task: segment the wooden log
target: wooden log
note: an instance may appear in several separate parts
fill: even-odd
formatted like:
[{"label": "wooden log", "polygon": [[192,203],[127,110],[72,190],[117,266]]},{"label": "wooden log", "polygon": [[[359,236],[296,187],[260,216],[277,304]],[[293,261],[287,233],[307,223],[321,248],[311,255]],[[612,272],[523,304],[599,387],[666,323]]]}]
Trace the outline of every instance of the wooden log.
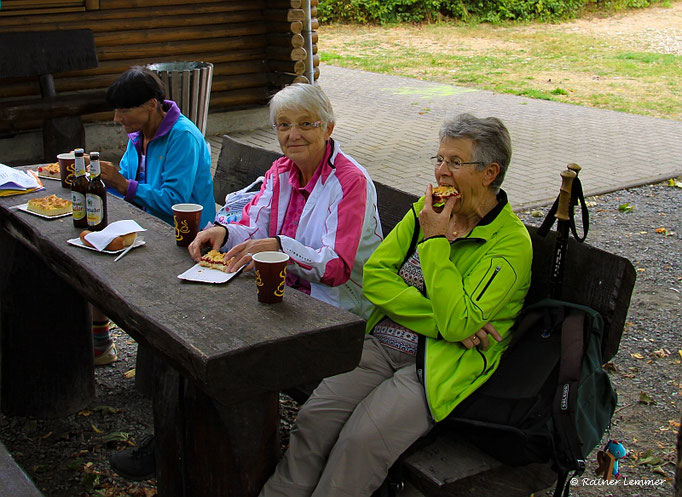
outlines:
[{"label": "wooden log", "polygon": [[233,109],[253,105],[262,105],[267,103],[271,94],[270,89],[266,86],[259,88],[255,88],[236,90],[221,92],[212,92],[211,97],[211,110]]},{"label": "wooden log", "polygon": [[127,46],[139,44],[153,43],[174,42],[187,39],[192,40],[222,38],[227,32],[232,37],[245,35],[246,36],[264,33],[265,29],[263,25],[258,23],[245,21],[237,24],[225,24],[212,26],[180,27],[171,30],[160,29],[137,31],[127,31],[96,33],[94,37],[97,46],[118,46],[123,45]]},{"label": "wooden log", "polygon": [[289,9],[287,13],[287,21],[301,21],[305,23],[305,19],[306,19],[305,13],[303,9]]},{"label": "wooden log", "polygon": [[305,61],[297,61],[292,63],[291,61],[286,61],[269,60],[268,65],[272,71],[280,72],[285,73],[290,73],[296,75],[304,74],[305,70]]},{"label": "wooden log", "polygon": [[130,46],[102,47],[98,49],[98,57],[99,61],[114,60],[122,60],[160,56],[169,56],[176,55],[180,60],[184,54],[199,52],[217,52],[250,48],[261,45],[262,40],[257,40],[258,36],[266,33],[264,26],[260,33],[250,33],[236,37],[186,41],[173,41],[166,43],[154,43]]},{"label": "wooden log", "polygon": [[[276,20],[270,20],[267,25],[270,33],[288,33],[290,32],[295,34],[302,33],[303,29],[303,21],[284,22],[280,22]],[[315,30],[319,29],[319,23],[316,18],[312,19],[311,29]]]},{"label": "wooden log", "polygon": [[118,19],[128,20],[139,17],[149,19],[168,16],[173,17],[193,15],[200,15],[231,12],[246,10],[254,10],[259,11],[265,8],[265,0],[253,0],[247,9],[243,3],[224,2],[208,4],[204,3],[178,5],[166,8],[162,14],[155,7],[142,7],[134,9],[102,10],[95,12],[70,13],[48,16],[41,15],[23,16],[13,16],[5,18],[0,18],[0,25],[9,29],[10,26],[18,26],[20,30],[26,30],[26,26],[30,25],[32,30],[39,30],[41,25],[44,29],[54,29],[54,22],[64,23],[75,22],[81,27],[96,30],[97,24],[103,21]]},{"label": "wooden log", "polygon": [[[303,0],[269,0],[267,5],[271,8],[284,8],[303,9]],[[319,0],[311,0],[311,6],[319,6]]]},{"label": "wooden log", "polygon": [[267,44],[269,45],[283,47],[303,47],[305,41],[304,37],[300,34],[284,33],[276,33],[274,34],[269,34],[267,37]]},{"label": "wooden log", "polygon": [[[87,406],[94,397],[95,391],[90,309],[87,301],[31,251],[8,234],[9,226],[2,224],[0,228],[0,257],[4,262],[0,271],[0,368],[0,406],[5,414],[16,416],[31,416],[43,418],[58,417],[73,413]],[[36,312],[36,282],[40,282],[40,312]]]},{"label": "wooden log", "polygon": [[280,60],[282,61],[287,60],[296,61],[305,60],[307,56],[306,50],[303,48],[294,48],[290,49],[285,47],[274,47],[272,46],[267,48],[266,53],[268,59],[275,60]]},{"label": "wooden log", "polygon": [[[101,4],[101,9],[117,9],[149,7],[162,7],[167,8],[170,6],[187,4],[186,0],[100,0]],[[225,0],[200,0],[204,3],[214,3],[225,2]]]},{"label": "wooden log", "polygon": [[85,0],[87,10],[99,10],[100,6],[100,0]]},{"label": "wooden log", "polygon": [[[209,24],[206,14],[194,15],[185,14],[174,16],[140,16],[139,12],[125,20],[125,30],[131,38],[131,43],[134,43],[135,31],[155,29],[174,29],[180,27],[205,26]],[[57,19],[52,25],[38,25],[34,31],[51,31],[55,29],[63,30],[70,29],[87,28],[92,30],[96,35],[122,31],[121,19],[114,19],[85,22],[78,20],[65,22]],[[250,22],[255,22],[261,19],[258,11],[241,11],[239,12],[215,13],[210,15],[210,25]],[[6,28],[7,32],[17,31],[26,30],[25,26],[14,25]]]}]

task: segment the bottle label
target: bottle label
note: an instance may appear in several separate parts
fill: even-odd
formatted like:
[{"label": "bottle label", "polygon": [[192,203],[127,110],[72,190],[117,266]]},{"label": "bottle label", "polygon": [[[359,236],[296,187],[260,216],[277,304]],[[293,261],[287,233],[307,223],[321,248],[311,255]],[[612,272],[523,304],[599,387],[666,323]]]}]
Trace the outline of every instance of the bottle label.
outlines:
[{"label": "bottle label", "polygon": [[102,222],[103,218],[103,203],[102,199],[99,195],[91,194],[87,194],[86,199],[86,208],[88,225],[95,226]]},{"label": "bottle label", "polygon": [[72,198],[73,220],[80,220],[86,218],[86,200],[85,195],[79,192],[72,191]]},{"label": "bottle label", "polygon": [[84,157],[80,156],[76,156],[75,159],[74,167],[75,171],[75,176],[77,177],[82,176],[86,174],[86,170]]},{"label": "bottle label", "polygon": [[100,176],[101,172],[100,160],[91,160],[90,167],[90,177],[92,178]]}]

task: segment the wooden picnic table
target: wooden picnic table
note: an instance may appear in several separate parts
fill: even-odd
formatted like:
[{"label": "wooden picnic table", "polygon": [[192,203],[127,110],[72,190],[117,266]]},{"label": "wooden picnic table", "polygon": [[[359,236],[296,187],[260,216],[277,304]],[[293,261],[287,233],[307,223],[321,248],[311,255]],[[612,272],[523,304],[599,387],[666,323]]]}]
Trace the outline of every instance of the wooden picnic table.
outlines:
[{"label": "wooden picnic table", "polygon": [[194,264],[185,249],[176,246],[172,227],[117,197],[109,196],[109,222],[134,218],[144,229],[145,246],[133,249],[117,263],[112,256],[69,245],[66,240],[79,237],[70,217],[47,220],[9,207],[53,193],[68,199],[71,191],[62,188],[59,181],[43,180],[46,191],[0,198],[0,357],[1,368],[0,407],[5,414],[44,417],[60,416],[86,407],[94,395],[94,382],[89,302],[93,302],[137,341],[153,352],[166,371],[156,375],[153,403],[157,452],[157,483],[160,496],[255,496],[275,465],[279,456],[278,418],[278,391],[352,369],[360,360],[365,322],[360,318],[289,288],[281,305],[258,304],[253,275],[244,274],[223,285],[182,282],[176,277]]}]

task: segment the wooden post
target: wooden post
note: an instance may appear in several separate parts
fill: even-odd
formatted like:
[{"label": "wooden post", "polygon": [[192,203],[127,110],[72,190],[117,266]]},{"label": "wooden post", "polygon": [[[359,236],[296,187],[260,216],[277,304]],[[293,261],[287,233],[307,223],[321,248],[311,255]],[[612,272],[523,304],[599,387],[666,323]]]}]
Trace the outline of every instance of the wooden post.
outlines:
[{"label": "wooden post", "polygon": [[160,495],[167,497],[255,497],[273,471],[279,456],[278,392],[274,392],[242,400],[226,399],[229,403],[223,403],[211,399],[193,383],[168,366],[165,371],[158,374],[159,383],[155,390],[154,405],[157,487]]},{"label": "wooden post", "polygon": [[59,417],[76,412],[88,405],[94,397],[95,391],[90,308],[86,300],[54,273],[52,269],[0,228],[0,259],[4,261],[0,273],[0,361],[1,365],[0,408],[7,415],[47,418]]}]

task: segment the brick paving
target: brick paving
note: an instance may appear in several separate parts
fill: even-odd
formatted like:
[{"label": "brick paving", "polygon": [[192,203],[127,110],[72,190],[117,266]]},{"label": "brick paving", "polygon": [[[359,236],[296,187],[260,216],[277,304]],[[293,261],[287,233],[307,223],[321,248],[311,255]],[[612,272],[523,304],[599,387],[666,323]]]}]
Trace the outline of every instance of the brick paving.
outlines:
[{"label": "brick paving", "polygon": [[[581,177],[586,194],[598,194],[662,180],[682,174],[682,122],[502,94],[394,76],[323,65],[319,82],[331,100],[336,116],[336,126],[332,136],[340,143],[343,150],[364,165],[374,179],[415,194],[423,194],[427,184],[433,180],[432,156],[436,153],[439,127],[445,116],[452,112],[469,112],[479,117],[496,116],[505,122],[512,136],[514,154],[503,187],[508,193],[511,203],[517,209],[548,204],[557,196],[560,180],[559,174],[568,163],[575,162],[582,167]],[[231,134],[234,138],[250,144],[279,151],[274,132],[269,128]],[[219,138],[213,138],[214,151],[219,152]]]}]

